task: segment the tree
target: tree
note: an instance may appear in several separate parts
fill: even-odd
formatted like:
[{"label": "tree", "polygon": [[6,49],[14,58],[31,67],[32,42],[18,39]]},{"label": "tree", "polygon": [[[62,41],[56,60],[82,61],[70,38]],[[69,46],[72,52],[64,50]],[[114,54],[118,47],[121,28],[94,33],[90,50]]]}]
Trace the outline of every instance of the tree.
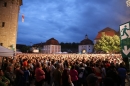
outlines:
[{"label": "tree", "polygon": [[130,0],[128,0],[126,1],[127,7],[130,7]]},{"label": "tree", "polygon": [[112,36],[103,35],[99,41],[94,45],[94,49],[97,51],[102,51],[106,53],[119,53],[120,51],[120,40],[119,36],[116,35]]}]

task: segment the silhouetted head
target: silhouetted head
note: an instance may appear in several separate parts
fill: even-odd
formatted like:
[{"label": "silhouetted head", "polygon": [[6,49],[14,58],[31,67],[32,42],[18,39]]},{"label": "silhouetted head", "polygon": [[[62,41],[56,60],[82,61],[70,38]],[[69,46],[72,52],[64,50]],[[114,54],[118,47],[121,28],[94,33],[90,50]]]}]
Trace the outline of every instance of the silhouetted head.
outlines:
[{"label": "silhouetted head", "polygon": [[90,86],[98,86],[98,78],[94,75],[96,74],[91,73],[93,74],[89,74],[87,77],[87,85]]}]

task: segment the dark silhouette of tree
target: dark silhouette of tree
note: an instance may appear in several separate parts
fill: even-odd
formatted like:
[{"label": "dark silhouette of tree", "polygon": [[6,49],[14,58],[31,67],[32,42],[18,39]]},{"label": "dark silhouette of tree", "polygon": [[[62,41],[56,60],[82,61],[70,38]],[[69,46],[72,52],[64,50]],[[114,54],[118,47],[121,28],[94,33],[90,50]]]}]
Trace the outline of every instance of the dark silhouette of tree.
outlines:
[{"label": "dark silhouette of tree", "polygon": [[70,43],[65,42],[67,43],[60,42],[62,43],[60,43],[61,47],[61,52],[66,52],[73,53],[77,53],[78,51],[78,47],[79,43],[74,43],[76,42]]}]

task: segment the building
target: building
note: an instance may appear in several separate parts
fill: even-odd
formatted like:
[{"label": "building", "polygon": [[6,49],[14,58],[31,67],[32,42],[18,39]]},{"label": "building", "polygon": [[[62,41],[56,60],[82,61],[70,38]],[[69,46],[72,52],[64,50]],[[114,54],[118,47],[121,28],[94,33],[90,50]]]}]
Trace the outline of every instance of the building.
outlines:
[{"label": "building", "polygon": [[22,0],[0,0],[0,45],[5,47],[9,49],[13,49],[16,50],[17,33],[18,23],[18,18],[20,7],[22,4]]},{"label": "building", "polygon": [[79,49],[78,47],[79,51],[79,53],[85,54],[86,53],[92,53],[93,51],[94,46],[93,41],[89,39],[87,35],[86,35],[84,40],[81,41],[79,45]]},{"label": "building", "polygon": [[100,38],[104,35],[112,36],[117,35],[119,35],[119,32],[115,31],[115,30],[108,27],[104,28],[103,30],[99,31],[95,39],[94,40],[94,44],[96,44],[99,39],[102,39]]},{"label": "building", "polygon": [[61,47],[59,43],[56,39],[52,38],[48,40],[47,40],[45,44],[43,49],[43,53],[49,53],[47,54],[51,53],[54,53],[61,52]]}]

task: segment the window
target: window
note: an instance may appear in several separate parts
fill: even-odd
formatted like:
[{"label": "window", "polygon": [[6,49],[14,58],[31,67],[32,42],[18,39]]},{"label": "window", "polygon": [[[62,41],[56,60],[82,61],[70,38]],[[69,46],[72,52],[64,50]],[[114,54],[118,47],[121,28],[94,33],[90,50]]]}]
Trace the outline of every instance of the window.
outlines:
[{"label": "window", "polygon": [[5,25],[5,22],[2,22],[2,27],[6,26]]},{"label": "window", "polygon": [[0,43],[0,46],[3,46],[3,43]]},{"label": "window", "polygon": [[7,7],[7,2],[4,2],[3,5],[3,7]]}]

